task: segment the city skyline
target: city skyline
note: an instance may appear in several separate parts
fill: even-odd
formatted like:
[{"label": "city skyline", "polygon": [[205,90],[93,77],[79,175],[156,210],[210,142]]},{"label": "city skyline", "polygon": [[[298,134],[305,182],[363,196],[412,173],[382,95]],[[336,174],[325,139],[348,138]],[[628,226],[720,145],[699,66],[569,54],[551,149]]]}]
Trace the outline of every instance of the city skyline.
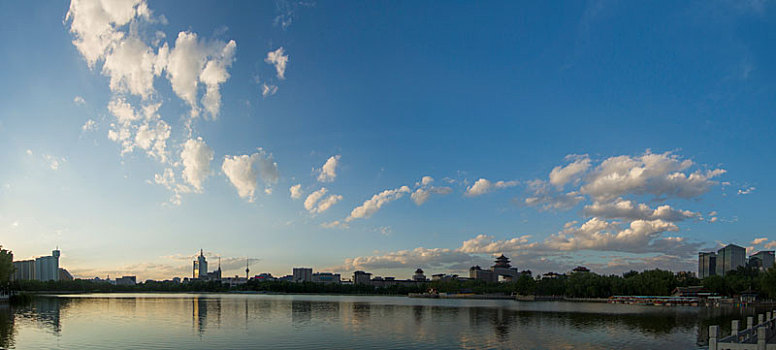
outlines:
[{"label": "city skyline", "polygon": [[0,243],[20,261],[61,248],[60,264],[76,277],[137,275],[139,280],[188,276],[195,251],[221,260],[224,276],[243,275],[246,259],[252,259],[251,271],[286,275],[292,266],[315,266],[317,270],[349,275],[359,269],[408,279],[416,268],[466,275],[470,266],[488,266],[495,256],[507,254],[515,267],[539,272],[565,272],[581,264],[604,274],[651,268],[698,271],[698,252],[714,251],[731,242],[746,248],[746,255],[776,248],[775,224],[769,219],[774,148],[772,61],[776,56],[768,34],[774,30],[774,7],[767,3],[677,3],[668,11],[659,4],[574,3],[559,12],[550,4],[448,4],[443,8],[406,2],[354,4],[285,2],[186,5],[136,0],[120,5],[0,3],[3,68],[0,73]]}]

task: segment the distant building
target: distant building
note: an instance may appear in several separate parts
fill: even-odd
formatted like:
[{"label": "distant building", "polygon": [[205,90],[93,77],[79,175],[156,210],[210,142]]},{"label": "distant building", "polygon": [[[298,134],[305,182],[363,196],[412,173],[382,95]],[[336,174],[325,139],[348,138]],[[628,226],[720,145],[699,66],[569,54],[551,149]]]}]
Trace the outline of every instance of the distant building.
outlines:
[{"label": "distant building", "polygon": [[716,274],[716,266],[717,256],[715,252],[698,252],[698,277],[702,279]]},{"label": "distant building", "polygon": [[35,271],[35,260],[24,260],[22,261],[16,261],[12,263],[15,269],[14,276],[14,280],[36,280]]},{"label": "distant building", "polygon": [[493,266],[489,270],[485,270],[477,266],[472,266],[469,271],[469,278],[493,283],[501,280],[509,282],[520,276],[520,272],[517,268],[511,267],[509,259],[502,254],[495,261]]},{"label": "distant building", "polygon": [[572,272],[585,273],[590,272],[590,270],[586,267],[582,266],[578,266],[572,270]]},{"label": "distant building", "polygon": [[362,271],[355,271],[353,277],[353,284],[370,284],[372,274]]},{"label": "distant building", "polygon": [[135,285],[136,283],[136,276],[124,276],[120,278],[116,278],[115,283],[117,285]]},{"label": "distant building", "polygon": [[205,279],[207,276],[208,268],[208,264],[205,257],[202,248],[200,254],[197,258],[193,263],[193,278],[198,279]]},{"label": "distant building", "polygon": [[774,266],[774,251],[761,251],[749,257],[751,266],[758,269],[764,271]]},{"label": "distant building", "polygon": [[312,268],[293,268],[293,282],[297,283],[304,282],[312,282]]},{"label": "distant building", "polygon": [[339,284],[341,279],[340,278],[340,274],[329,273],[323,272],[313,273],[311,281],[317,283],[332,284]]},{"label": "distant building", "polygon": [[728,245],[718,250],[717,254],[716,265],[717,275],[724,276],[726,272],[738,269],[738,267],[745,266],[746,260],[746,249],[742,247],[732,244],[728,244]]},{"label": "distant building", "polygon": [[59,268],[59,280],[64,281],[70,281],[74,280],[73,276],[67,270],[63,268]]},{"label": "distant building", "polygon": [[544,279],[553,279],[558,278],[563,275],[553,272],[550,272],[542,274],[541,278]]},{"label": "distant building", "polygon": [[274,281],[278,279],[274,277],[270,274],[272,273],[262,273],[253,277],[254,280],[263,281]]},{"label": "distant building", "polygon": [[181,283],[181,278],[179,277],[174,277],[173,279],[172,277],[172,282],[177,283]]},{"label": "distant building", "polygon": [[60,280],[60,270],[59,265],[60,251],[57,249],[52,251],[52,256],[46,256],[38,257],[33,260],[26,260],[13,262],[13,264],[15,271],[13,276],[14,280],[23,280],[56,281]]},{"label": "distant building", "polygon": [[415,272],[412,279],[415,281],[420,282],[426,282],[427,280],[422,269],[418,268]]}]

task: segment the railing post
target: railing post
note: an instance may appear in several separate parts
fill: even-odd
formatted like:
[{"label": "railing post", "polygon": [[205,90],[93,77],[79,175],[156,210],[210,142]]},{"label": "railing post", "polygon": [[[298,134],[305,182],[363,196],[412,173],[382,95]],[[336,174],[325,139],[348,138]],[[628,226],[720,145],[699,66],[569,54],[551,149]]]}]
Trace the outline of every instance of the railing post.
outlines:
[{"label": "railing post", "polygon": [[765,319],[764,318],[765,315],[761,314],[758,314],[758,325],[764,323]]},{"label": "railing post", "polygon": [[772,318],[772,314],[769,310],[767,313],[766,311],[766,321],[770,321]]},{"label": "railing post", "polygon": [[738,335],[739,329],[739,320],[733,320],[731,323],[731,335],[735,337],[735,342],[738,343],[739,341]]},{"label": "railing post", "polygon": [[766,342],[767,340],[766,329],[765,327],[761,327],[757,329],[757,350],[766,350]]},{"label": "railing post", "polygon": [[716,325],[711,325],[713,326],[709,326],[709,350],[718,350],[717,344],[718,332],[719,327]]},{"label": "railing post", "polygon": [[747,319],[747,329],[752,329],[754,325],[754,321],[753,316],[748,316]]}]

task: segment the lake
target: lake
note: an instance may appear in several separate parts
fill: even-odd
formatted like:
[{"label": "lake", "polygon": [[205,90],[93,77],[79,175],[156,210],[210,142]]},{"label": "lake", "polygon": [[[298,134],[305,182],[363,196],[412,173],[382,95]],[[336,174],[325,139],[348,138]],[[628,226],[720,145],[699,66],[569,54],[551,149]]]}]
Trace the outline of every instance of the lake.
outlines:
[{"label": "lake", "polygon": [[668,307],[559,302],[521,302],[506,300],[413,299],[405,297],[304,295],[223,294],[79,294],[75,295],[36,296],[30,305],[15,307],[0,303],[0,348],[23,349],[278,349],[400,349],[488,349],[492,348],[537,349],[696,349],[706,341],[709,324],[721,324],[724,332],[729,332],[730,320],[755,314],[755,310],[688,307]]}]

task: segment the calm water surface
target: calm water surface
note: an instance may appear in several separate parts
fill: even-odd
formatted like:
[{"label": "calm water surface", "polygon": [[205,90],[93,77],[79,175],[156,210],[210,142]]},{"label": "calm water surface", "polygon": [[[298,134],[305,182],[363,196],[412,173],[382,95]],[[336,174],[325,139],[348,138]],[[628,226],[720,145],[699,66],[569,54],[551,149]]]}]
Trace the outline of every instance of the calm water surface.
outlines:
[{"label": "calm water surface", "polygon": [[713,309],[686,307],[662,307],[559,302],[519,302],[507,300],[460,300],[414,299],[402,297],[276,295],[193,294],[84,294],[36,297],[31,305],[20,307],[0,306],[0,348],[29,349],[248,349],[258,348],[315,349],[451,348],[474,349],[500,348],[521,349],[694,349],[704,344],[709,324],[722,324],[728,333],[730,320],[756,313],[751,309]]}]

